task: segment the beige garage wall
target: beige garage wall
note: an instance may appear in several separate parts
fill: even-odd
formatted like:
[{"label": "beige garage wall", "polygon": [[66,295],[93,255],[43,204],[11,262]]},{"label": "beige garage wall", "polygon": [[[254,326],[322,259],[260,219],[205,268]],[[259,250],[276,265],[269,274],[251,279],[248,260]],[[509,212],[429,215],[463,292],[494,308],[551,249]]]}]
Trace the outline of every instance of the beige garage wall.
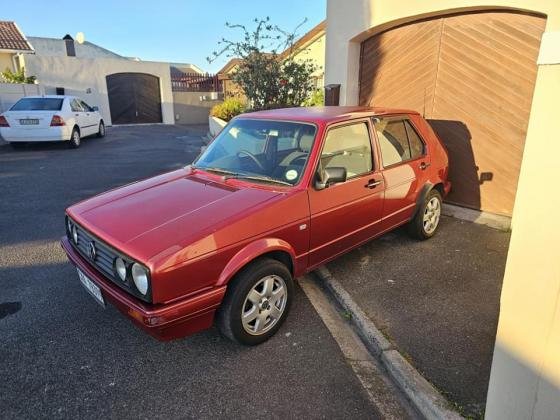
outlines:
[{"label": "beige garage wall", "polygon": [[543,42],[548,39],[560,39],[560,0],[496,0],[492,2],[473,0],[404,0],[398,1],[376,0],[328,0],[327,19],[326,83],[341,83],[341,104],[357,104],[358,93],[360,41],[398,22],[402,23],[445,12],[502,7],[542,13],[548,17],[540,55],[547,58],[539,63],[512,221],[513,228],[502,291],[499,322],[486,410],[486,419],[560,419],[560,198],[558,183],[560,179],[560,142],[557,135],[558,115],[558,99],[560,95],[560,42]]},{"label": "beige garage wall", "polygon": [[175,120],[176,124],[208,124],[208,119],[212,106],[221,102],[220,100],[209,100],[213,92],[179,92],[173,91],[173,97]]},{"label": "beige garage wall", "polygon": [[45,89],[47,94],[55,94],[55,87],[64,87],[66,94],[79,96],[91,106],[98,106],[106,124],[111,125],[111,119],[106,81],[105,77],[111,74],[125,72],[147,73],[159,77],[162,106],[162,121],[166,124],[174,124],[173,103],[169,65],[165,63],[141,61],[133,61],[118,59],[87,59],[72,57],[48,57],[32,55],[26,55],[25,60],[26,73],[36,75],[38,81]]}]

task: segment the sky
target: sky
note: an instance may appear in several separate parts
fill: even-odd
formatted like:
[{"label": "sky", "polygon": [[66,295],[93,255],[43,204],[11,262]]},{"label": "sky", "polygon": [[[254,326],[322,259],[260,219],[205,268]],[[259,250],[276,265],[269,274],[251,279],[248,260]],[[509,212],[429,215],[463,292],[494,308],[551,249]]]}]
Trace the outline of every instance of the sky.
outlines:
[{"label": "sky", "polygon": [[206,61],[206,57],[219,48],[217,44],[220,38],[235,39],[238,33],[225,27],[225,22],[245,24],[251,24],[252,19],[270,16],[271,22],[290,32],[307,17],[308,21],[297,31],[302,35],[326,17],[326,0],[161,0],[157,1],[135,0],[112,0],[70,1],[34,0],[31,13],[28,2],[11,2],[9,8],[4,8],[0,13],[0,20],[14,20],[26,36],[36,36],[60,38],[69,33],[74,38],[79,31],[85,33],[85,39],[124,56],[138,57],[143,60],[192,63],[209,72],[217,72],[230,58],[223,57],[210,64]]}]

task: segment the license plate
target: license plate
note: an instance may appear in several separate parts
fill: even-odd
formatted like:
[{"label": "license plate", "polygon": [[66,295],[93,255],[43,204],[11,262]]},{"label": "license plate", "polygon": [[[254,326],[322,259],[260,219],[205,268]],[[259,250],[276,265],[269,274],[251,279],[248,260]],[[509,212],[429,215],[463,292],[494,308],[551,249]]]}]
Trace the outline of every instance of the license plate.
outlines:
[{"label": "license plate", "polygon": [[20,125],[38,125],[39,123],[39,119],[19,119]]},{"label": "license plate", "polygon": [[105,307],[105,303],[100,288],[92,281],[79,269],[77,269],[79,279],[82,284],[85,288],[94,298],[101,306]]}]

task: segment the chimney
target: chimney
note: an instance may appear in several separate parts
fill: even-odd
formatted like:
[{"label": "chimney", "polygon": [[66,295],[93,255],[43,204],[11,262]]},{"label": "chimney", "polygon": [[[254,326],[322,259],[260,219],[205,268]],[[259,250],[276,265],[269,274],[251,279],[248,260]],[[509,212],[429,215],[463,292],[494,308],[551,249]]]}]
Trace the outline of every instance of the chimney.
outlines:
[{"label": "chimney", "polygon": [[74,39],[68,34],[67,34],[62,38],[65,42],[67,56],[71,57],[75,57],[76,55],[75,50]]}]

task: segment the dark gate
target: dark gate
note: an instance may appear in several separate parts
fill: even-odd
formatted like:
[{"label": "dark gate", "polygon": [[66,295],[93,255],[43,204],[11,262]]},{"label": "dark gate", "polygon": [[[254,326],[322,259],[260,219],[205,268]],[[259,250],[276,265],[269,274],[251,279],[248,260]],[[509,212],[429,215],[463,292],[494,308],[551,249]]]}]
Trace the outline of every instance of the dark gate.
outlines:
[{"label": "dark gate", "polygon": [[116,73],[106,76],[109,103],[112,122],[114,124],[155,123],[162,123],[161,101],[159,78],[152,75],[140,73]]}]

